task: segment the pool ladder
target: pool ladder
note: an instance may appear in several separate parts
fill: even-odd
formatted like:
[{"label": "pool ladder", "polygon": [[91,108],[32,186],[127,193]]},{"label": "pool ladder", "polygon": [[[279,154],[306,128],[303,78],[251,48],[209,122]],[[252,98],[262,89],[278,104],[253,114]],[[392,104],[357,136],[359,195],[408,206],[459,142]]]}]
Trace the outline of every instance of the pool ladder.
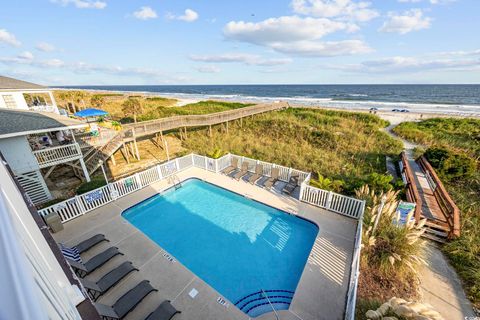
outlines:
[{"label": "pool ladder", "polygon": [[170,177],[170,181],[174,186],[176,190],[182,187],[181,181],[179,177],[175,174],[174,174]]}]

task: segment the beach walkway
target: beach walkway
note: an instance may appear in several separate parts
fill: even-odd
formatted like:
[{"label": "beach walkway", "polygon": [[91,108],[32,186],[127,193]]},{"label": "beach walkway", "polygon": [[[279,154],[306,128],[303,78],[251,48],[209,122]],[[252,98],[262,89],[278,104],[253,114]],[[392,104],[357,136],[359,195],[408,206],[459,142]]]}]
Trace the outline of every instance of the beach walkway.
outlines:
[{"label": "beach walkway", "polygon": [[[436,243],[428,241],[425,247],[424,256],[427,265],[421,267],[419,274],[420,280],[420,292],[422,302],[432,305],[445,319],[460,320],[471,318],[475,319],[475,313],[470,302],[467,298],[458,275]],[[400,138],[392,130],[396,124],[386,127],[384,131],[393,137],[402,141],[404,145],[405,154],[408,162],[413,172],[413,181],[418,191],[421,203],[421,210],[422,216],[428,219],[427,226],[431,231],[438,221],[445,222],[445,218],[434,195],[428,176],[419,163],[413,158],[414,150],[418,145]]]}]

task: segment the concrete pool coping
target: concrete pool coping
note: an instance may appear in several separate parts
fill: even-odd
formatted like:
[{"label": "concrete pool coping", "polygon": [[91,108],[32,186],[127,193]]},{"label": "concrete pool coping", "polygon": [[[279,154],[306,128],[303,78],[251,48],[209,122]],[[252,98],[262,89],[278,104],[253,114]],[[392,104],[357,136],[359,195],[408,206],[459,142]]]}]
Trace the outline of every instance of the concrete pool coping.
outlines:
[{"label": "concrete pool coping", "polygon": [[[97,280],[109,270],[126,260],[130,260],[140,271],[131,274],[99,299],[100,303],[111,304],[141,280],[146,279],[159,291],[149,295],[134,311],[127,315],[126,319],[143,319],[165,299],[171,300],[173,305],[181,312],[173,319],[249,319],[249,317],[238,309],[229,300],[227,308],[216,301],[218,297],[224,297],[177,261],[171,262],[166,256],[167,252],[151,240],[122,217],[121,213],[128,208],[173,186],[166,180],[162,180],[66,223],[64,230],[53,235],[57,241],[72,245],[97,233],[103,233],[111,241],[97,246],[81,256],[86,260],[109,246],[117,246],[126,256],[115,258],[88,276],[88,280]],[[191,178],[197,178],[284,211],[295,214],[317,224],[320,228],[296,290],[293,300],[288,310],[278,312],[281,319],[343,319],[353,251],[356,226],[356,220],[301,202],[296,199],[249,184],[242,181],[238,182],[227,176],[195,168],[190,168],[177,174],[181,181]],[[268,313],[254,319],[275,319],[273,313]],[[194,288],[199,292],[194,299],[188,295]]]}]

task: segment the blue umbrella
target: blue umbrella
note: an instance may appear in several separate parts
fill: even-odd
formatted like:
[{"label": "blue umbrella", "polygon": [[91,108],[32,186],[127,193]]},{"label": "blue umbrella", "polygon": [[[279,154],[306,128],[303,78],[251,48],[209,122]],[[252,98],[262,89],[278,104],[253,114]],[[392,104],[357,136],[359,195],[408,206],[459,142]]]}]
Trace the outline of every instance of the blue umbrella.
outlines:
[{"label": "blue umbrella", "polygon": [[108,114],[108,112],[98,109],[92,108],[88,108],[75,113],[74,114],[75,116],[84,118],[91,117],[103,116]]}]

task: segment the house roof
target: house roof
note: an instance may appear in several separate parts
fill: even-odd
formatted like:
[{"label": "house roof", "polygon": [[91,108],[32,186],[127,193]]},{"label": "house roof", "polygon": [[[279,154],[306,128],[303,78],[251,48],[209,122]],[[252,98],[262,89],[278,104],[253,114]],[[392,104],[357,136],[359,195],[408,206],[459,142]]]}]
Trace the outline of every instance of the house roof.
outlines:
[{"label": "house roof", "polygon": [[8,77],[2,76],[0,76],[0,90],[22,90],[43,89],[48,89],[47,87],[40,85]]},{"label": "house roof", "polygon": [[18,110],[0,109],[0,139],[5,138],[37,133],[48,132],[69,129],[83,128],[89,126],[86,123],[54,113],[26,111],[22,110]]}]

